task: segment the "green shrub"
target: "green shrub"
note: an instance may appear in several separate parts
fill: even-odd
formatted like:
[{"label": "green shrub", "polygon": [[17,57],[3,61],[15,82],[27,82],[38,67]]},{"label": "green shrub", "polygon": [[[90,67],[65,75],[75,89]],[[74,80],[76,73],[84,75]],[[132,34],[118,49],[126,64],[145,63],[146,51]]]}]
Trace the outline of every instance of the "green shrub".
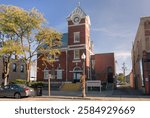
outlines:
[{"label": "green shrub", "polygon": [[30,85],[32,88],[36,88],[40,86],[41,87],[43,87],[43,83],[41,82],[31,82]]},{"label": "green shrub", "polygon": [[12,84],[24,84],[33,88],[36,88],[40,86],[41,87],[43,87],[43,83],[41,82],[27,82],[26,80],[16,79],[16,80],[9,82]]},{"label": "green shrub", "polygon": [[16,80],[10,82],[10,83],[15,84],[27,84],[27,81],[25,80],[20,79],[16,79]]}]

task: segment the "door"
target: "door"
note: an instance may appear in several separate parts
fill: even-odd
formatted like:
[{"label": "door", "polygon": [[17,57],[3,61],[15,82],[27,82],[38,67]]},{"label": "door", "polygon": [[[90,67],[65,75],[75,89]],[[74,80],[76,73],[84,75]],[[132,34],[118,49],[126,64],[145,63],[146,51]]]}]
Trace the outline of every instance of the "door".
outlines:
[{"label": "door", "polygon": [[73,78],[74,82],[80,82],[81,72],[82,72],[80,67],[75,67],[73,71]]},{"label": "door", "polygon": [[78,82],[80,81],[81,73],[77,72],[74,72],[74,79],[77,83]]},{"label": "door", "polygon": [[108,83],[113,83],[114,80],[113,75],[113,70],[111,66],[110,65],[107,69],[107,79]]},{"label": "door", "polygon": [[81,74],[76,72],[72,74],[75,74],[73,75],[73,79],[80,80],[80,78]]}]

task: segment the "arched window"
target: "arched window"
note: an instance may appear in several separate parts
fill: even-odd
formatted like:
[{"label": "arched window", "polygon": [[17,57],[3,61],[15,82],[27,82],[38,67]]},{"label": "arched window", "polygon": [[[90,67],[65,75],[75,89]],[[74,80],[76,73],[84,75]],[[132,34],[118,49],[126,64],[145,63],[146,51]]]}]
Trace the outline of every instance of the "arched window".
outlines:
[{"label": "arched window", "polygon": [[24,70],[24,65],[21,65],[20,68],[20,72],[22,72],[23,74]]},{"label": "arched window", "polygon": [[13,67],[13,72],[16,72],[17,71],[17,67],[16,63],[13,63],[12,67],[13,65],[12,69]]},{"label": "arched window", "polygon": [[80,67],[76,67],[72,70],[75,72],[81,72],[81,68]]}]

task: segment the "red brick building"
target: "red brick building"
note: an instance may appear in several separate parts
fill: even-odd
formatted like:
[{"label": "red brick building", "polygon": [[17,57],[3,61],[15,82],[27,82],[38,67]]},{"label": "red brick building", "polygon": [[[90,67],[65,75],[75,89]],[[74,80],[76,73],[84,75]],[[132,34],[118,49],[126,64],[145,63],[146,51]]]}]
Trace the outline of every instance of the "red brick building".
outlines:
[{"label": "red brick building", "polygon": [[[55,75],[51,81],[56,81],[60,82],[65,81],[79,81],[80,79],[80,77],[83,72],[83,64],[84,60],[80,58],[83,53],[86,55],[85,64],[85,72],[87,79],[92,79],[92,66],[93,64],[91,60],[92,55],[94,55],[93,50],[93,45],[90,38],[90,17],[79,7],[81,6],[77,6],[67,18],[68,26],[68,33],[64,33],[62,37],[62,41],[63,43],[61,50],[61,54],[56,60],[56,61],[53,68],[50,64],[46,68],[43,64],[42,60],[39,58],[37,62],[37,69],[38,67],[37,74],[37,80],[40,81],[47,81],[48,78],[47,77],[48,73],[53,73],[53,75]],[[100,70],[98,70],[99,67],[97,66],[103,66],[102,61],[103,60],[104,61],[105,59],[105,64],[108,62],[107,66],[102,67],[104,68],[108,68],[104,70],[106,70],[109,68],[108,67],[112,67],[111,70],[112,72],[113,70],[113,75],[115,72],[113,63],[114,61],[114,55],[112,54],[108,54],[108,56],[104,56],[103,54],[101,55],[95,55],[95,62],[96,62],[95,66],[96,72]],[[110,59],[113,59],[111,64]],[[100,61],[99,63],[99,58],[101,58]]]},{"label": "red brick building", "polygon": [[83,72],[83,60],[81,59],[81,55],[84,53],[86,55],[85,64],[86,75],[89,75],[87,76],[89,79],[90,73],[90,55],[94,54],[93,53],[92,50],[92,46],[90,38],[90,19],[88,15],[78,6],[73,11],[68,17],[67,19],[68,23],[68,33],[64,33],[62,39],[63,45],[61,49],[61,54],[59,58],[56,61],[53,68],[49,65],[46,69],[42,64],[42,60],[40,58],[38,61],[37,65],[39,69],[37,72],[37,79],[38,81],[42,81],[47,79],[45,75],[48,73],[48,70],[53,70],[55,74],[54,80],[57,81],[74,81],[72,80],[79,81],[80,79],[80,77]]},{"label": "red brick building", "polygon": [[100,80],[105,83],[109,82],[107,83],[112,83],[114,82],[115,70],[115,62],[114,53],[104,53],[102,54],[96,54],[92,56],[92,60],[93,64],[91,65],[93,65],[94,73],[92,78],[98,80]]},{"label": "red brick building", "polygon": [[142,17],[140,20],[139,26],[137,31],[135,39],[133,44],[132,51],[132,72],[130,78],[131,87],[138,89],[143,90],[144,93],[149,94],[150,94],[150,17]]}]

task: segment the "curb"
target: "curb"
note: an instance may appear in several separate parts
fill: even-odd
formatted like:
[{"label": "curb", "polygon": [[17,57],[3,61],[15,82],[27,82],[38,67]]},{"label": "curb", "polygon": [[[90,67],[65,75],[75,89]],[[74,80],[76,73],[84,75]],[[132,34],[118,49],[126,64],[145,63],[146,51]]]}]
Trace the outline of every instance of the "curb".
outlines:
[{"label": "curb", "polygon": [[77,97],[65,96],[36,96],[33,98],[51,98],[64,99],[69,99],[82,100],[104,100],[100,98],[98,98],[94,97],[96,98],[90,97],[83,97],[85,98],[81,97]]}]

